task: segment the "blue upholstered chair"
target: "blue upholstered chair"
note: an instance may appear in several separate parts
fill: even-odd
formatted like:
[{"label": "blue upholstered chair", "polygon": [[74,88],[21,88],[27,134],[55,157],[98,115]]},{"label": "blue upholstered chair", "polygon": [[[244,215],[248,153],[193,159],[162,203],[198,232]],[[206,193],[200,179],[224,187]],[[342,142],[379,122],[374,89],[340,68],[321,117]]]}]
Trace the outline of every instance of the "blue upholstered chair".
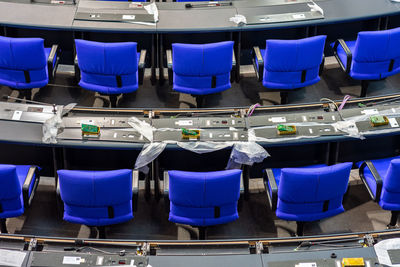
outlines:
[{"label": "blue upholstered chair", "polygon": [[300,88],[314,84],[320,81],[320,76],[322,72],[324,63],[324,55],[323,53],[325,44],[326,36],[317,36],[298,40],[266,40],[266,49],[261,49],[258,47],[254,47],[253,52],[253,64],[257,77],[269,91],[279,91],[281,96],[281,104],[286,104],[288,101],[288,93],[292,90]]},{"label": "blue upholstered chair", "polygon": [[297,221],[297,236],[303,235],[303,228],[305,222],[315,221],[336,215],[344,211],[342,204],[343,196],[347,190],[350,172],[353,163],[341,163],[332,166],[322,165],[317,165],[298,168],[268,169],[264,170],[264,183],[271,208],[276,212],[277,217],[284,220]]},{"label": "blue upholstered chair", "polygon": [[366,97],[369,81],[382,79],[400,72],[400,28],[390,30],[358,32],[357,40],[353,41],[346,41],[340,39],[330,45],[333,47],[335,57],[343,70],[351,77],[357,80],[361,80],[361,97]]},{"label": "blue upholstered chair", "polygon": [[203,44],[184,44],[176,43],[172,44],[172,50],[167,50],[168,75],[170,84],[173,84],[173,90],[183,93],[190,94],[196,97],[197,107],[202,107],[205,95],[217,93],[231,88],[231,72],[236,63],[235,62],[233,47],[234,41],[228,41],[224,42]]},{"label": "blue upholstered chair", "polygon": [[38,167],[26,165],[6,165],[0,164],[0,215],[1,233],[7,233],[6,218],[17,217],[23,214],[25,209],[30,206],[40,179],[38,171]]},{"label": "blue upholstered chair", "polygon": [[68,222],[87,225],[93,230],[95,226],[99,229],[99,238],[105,238],[105,226],[125,222],[133,218],[133,211],[137,209],[138,187],[138,171],[133,171],[126,168],[121,170],[103,171],[58,170],[57,194],[60,196],[64,206],[63,218]]},{"label": "blue upholstered chair", "polygon": [[238,204],[240,195],[243,191],[242,180],[242,170],[224,170],[226,171],[204,172],[168,171],[164,172],[164,198],[166,202],[166,207],[169,207],[169,220],[172,222],[194,226],[199,228],[199,239],[205,239],[205,227],[213,225],[224,224],[238,219]]},{"label": "blue upholstered chair", "polygon": [[133,42],[115,43],[104,43],[82,40],[75,40],[77,55],[75,65],[75,72],[77,75],[77,80],[80,80],[79,84],[82,88],[100,93],[100,94],[109,95],[110,99],[111,107],[116,107],[118,94],[129,93],[136,91],[143,80],[146,54],[146,50],[141,50],[141,53],[137,52],[137,43]]},{"label": "blue upholstered chair", "polygon": [[0,36],[0,85],[7,86],[12,89],[19,90],[19,97],[31,100],[31,90],[34,88],[40,88],[45,86],[54,78],[58,63],[58,46],[54,45],[50,48],[44,48],[44,40],[40,38],[13,38]]},{"label": "blue upholstered chair", "polygon": [[393,227],[397,224],[398,217],[400,210],[400,157],[391,157],[382,159],[362,161],[357,163],[359,170],[360,177],[367,189],[372,199],[380,205],[382,209],[391,211],[391,219],[388,225],[389,229]]}]

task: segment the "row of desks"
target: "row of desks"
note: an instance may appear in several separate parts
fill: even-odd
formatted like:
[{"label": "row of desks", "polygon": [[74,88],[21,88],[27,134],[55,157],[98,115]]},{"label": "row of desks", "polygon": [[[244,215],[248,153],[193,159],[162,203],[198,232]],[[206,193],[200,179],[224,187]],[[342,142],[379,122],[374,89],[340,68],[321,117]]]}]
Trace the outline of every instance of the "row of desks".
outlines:
[{"label": "row of desks", "polygon": [[280,2],[285,5],[277,5],[275,0],[262,0],[234,1],[232,6],[185,9],[185,3],[161,2],[156,3],[159,13],[159,22],[154,25],[143,25],[120,22],[106,22],[75,20],[76,12],[110,12],[119,14],[132,13],[146,13],[142,10],[129,8],[129,2],[80,0],[76,5],[45,4],[41,3],[30,4],[7,2],[0,1],[0,25],[33,28],[52,29],[72,31],[104,31],[150,33],[187,32],[235,31],[258,30],[328,24],[391,16],[400,14],[400,4],[387,0],[319,0],[315,1],[324,11],[324,19],[300,21],[239,26],[228,20],[238,14],[248,17],[264,15],[278,14],[296,11],[296,2],[284,0]]}]

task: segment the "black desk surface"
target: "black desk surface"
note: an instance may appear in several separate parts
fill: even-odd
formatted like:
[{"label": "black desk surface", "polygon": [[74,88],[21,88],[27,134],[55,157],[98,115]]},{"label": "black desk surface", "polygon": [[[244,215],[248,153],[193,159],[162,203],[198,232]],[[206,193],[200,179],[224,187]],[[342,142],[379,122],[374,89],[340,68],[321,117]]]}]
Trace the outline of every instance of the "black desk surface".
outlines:
[{"label": "black desk surface", "polygon": [[[114,12],[131,12],[127,2],[113,2],[86,0],[80,0],[76,6],[72,5],[29,4],[6,2],[0,2],[0,25],[56,29],[110,31],[143,32],[155,33],[160,32],[199,32],[222,31],[236,31],[258,29],[280,28],[343,22],[400,14],[400,4],[385,0],[329,0],[315,1],[324,11],[325,19],[293,22],[252,25],[240,27],[229,21],[229,18],[237,14],[242,14],[248,16],[264,15],[270,12],[275,13],[279,11],[292,10],[292,4],[285,6],[277,6],[274,0],[234,1],[233,6],[219,7],[196,8],[189,10],[184,7],[185,3],[157,2],[160,19],[156,26],[143,25],[128,23],[87,21],[74,21],[75,14],[78,10],[89,11],[100,10]],[[142,9],[138,13],[146,12]]]},{"label": "black desk surface", "polygon": [[373,267],[375,262],[377,262],[374,248],[370,247],[366,248],[359,248],[337,249],[317,251],[306,251],[287,253],[279,253],[243,255],[231,255],[209,256],[149,256],[149,264],[154,267],[162,266],[165,267],[184,267],[188,266],[197,267],[203,266],[212,267],[229,266],[234,267],[251,266],[256,267],[260,266],[268,267],[270,263],[291,261],[306,262],[314,262],[318,260],[330,259],[331,254],[334,253],[338,256],[336,259],[340,260],[346,257],[362,257],[366,259],[372,259]]}]

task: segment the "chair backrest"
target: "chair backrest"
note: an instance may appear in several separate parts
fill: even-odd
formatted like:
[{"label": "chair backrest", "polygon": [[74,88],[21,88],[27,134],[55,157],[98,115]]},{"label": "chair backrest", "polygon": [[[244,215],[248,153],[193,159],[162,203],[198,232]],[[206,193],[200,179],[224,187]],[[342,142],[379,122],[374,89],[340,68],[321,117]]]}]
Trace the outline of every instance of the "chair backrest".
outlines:
[{"label": "chair backrest", "polygon": [[40,38],[13,38],[0,36],[0,85],[8,86],[17,89],[27,89],[44,86],[48,83],[47,62],[44,49],[44,40]]},{"label": "chair backrest", "polygon": [[224,170],[226,171],[206,172],[197,172],[169,171],[169,188],[170,208],[169,221],[196,226],[205,226],[226,223],[238,219],[237,206],[240,194],[240,184],[241,170]]},{"label": "chair backrest", "polygon": [[267,40],[264,58],[264,64],[263,85],[272,89],[294,89],[314,84],[320,80],[319,73],[320,66],[323,60],[323,53],[325,44],[326,36],[317,36],[298,40]]},{"label": "chair backrest", "polygon": [[230,41],[206,44],[184,44],[176,43],[172,44],[172,54],[173,62],[172,66],[174,74],[173,81],[173,89],[180,92],[198,95],[204,95],[219,92],[230,88],[230,74],[232,67],[233,41]]},{"label": "chair backrest", "polygon": [[335,165],[313,168],[283,168],[278,189],[278,196],[277,215],[280,219],[299,221],[312,221],[321,219],[332,216],[344,211],[342,204],[343,196],[347,190],[349,177],[352,163],[343,163]]},{"label": "chair backrest", "polygon": [[16,166],[12,165],[0,165],[0,218],[4,218],[15,217],[23,214],[24,210],[22,195],[22,191],[20,183],[17,175]]},{"label": "chair backrest", "polygon": [[400,174],[400,159],[393,159],[391,161],[385,177],[383,177],[383,182],[382,191],[379,204],[381,205],[383,209],[392,210],[400,210],[400,178],[399,180]]},{"label": "chair backrest", "polygon": [[103,171],[86,171],[64,170],[58,170],[59,181],[61,198],[64,203],[64,220],[74,223],[84,224],[90,226],[103,226],[123,222],[133,218],[132,207],[132,170],[122,169],[123,170]]},{"label": "chair backrest", "polygon": [[79,85],[86,89],[106,94],[116,94],[132,92],[138,89],[138,66],[137,43],[133,42],[113,43],[105,43],[82,40],[75,40],[78,63],[81,73],[81,79]]},{"label": "chair backrest", "polygon": [[353,78],[360,79],[380,79],[400,72],[400,28],[381,31],[373,31],[359,32],[354,49],[353,60],[350,74]]}]

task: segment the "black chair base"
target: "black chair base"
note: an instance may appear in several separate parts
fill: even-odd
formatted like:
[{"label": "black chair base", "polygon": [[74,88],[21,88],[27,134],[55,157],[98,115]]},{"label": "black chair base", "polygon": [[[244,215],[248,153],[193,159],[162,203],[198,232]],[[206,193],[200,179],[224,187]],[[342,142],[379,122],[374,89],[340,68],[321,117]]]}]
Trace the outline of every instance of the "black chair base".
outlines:
[{"label": "black chair base", "polygon": [[18,98],[29,100],[32,100],[32,89],[25,89],[21,90],[18,90]]},{"label": "black chair base", "polygon": [[195,96],[196,100],[196,104],[197,108],[202,108],[204,104],[205,96],[203,95],[197,95]]},{"label": "black chair base", "polygon": [[206,227],[198,227],[199,231],[199,240],[205,240],[206,238]]},{"label": "black chair base", "polygon": [[6,224],[6,219],[2,218],[4,219],[0,219],[0,229],[1,233],[5,234],[8,233],[8,232]]},{"label": "black chair base", "polygon": [[369,85],[369,81],[363,80],[361,82],[361,90],[360,97],[366,97],[367,93],[367,90]]},{"label": "black chair base", "polygon": [[390,222],[387,226],[389,230],[390,229],[396,228],[398,217],[400,213],[400,211],[391,211],[391,217]]},{"label": "black chair base", "polygon": [[90,238],[94,238],[93,239],[97,238],[97,234],[99,239],[106,239],[106,231],[105,226],[94,227],[90,226],[89,225],[90,231],[89,239]]},{"label": "black chair base", "polygon": [[109,98],[110,98],[110,102],[111,108],[115,108],[117,107],[117,103],[118,95],[110,95]]},{"label": "black chair base", "polygon": [[300,221],[296,222],[297,224],[296,235],[299,236],[303,236],[304,232],[304,222],[298,222]]},{"label": "black chair base", "polygon": [[288,102],[288,92],[284,91],[281,91],[280,94],[281,101],[281,105],[287,104]]}]

